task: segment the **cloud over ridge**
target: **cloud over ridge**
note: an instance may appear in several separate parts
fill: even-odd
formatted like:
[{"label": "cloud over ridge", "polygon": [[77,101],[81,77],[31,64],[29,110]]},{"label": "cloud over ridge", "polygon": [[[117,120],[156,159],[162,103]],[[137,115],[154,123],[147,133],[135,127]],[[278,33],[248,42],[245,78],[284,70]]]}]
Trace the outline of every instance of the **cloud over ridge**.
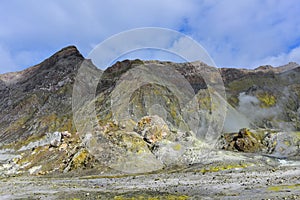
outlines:
[{"label": "cloud over ridge", "polygon": [[142,1],[134,0],[129,2],[124,0],[106,1],[89,0],[85,1],[58,0],[38,2],[32,0],[26,1],[13,0],[0,2],[0,57],[0,73],[24,69],[47,57],[59,49],[74,43],[85,56],[100,42],[114,34],[127,30],[140,27],[162,27],[176,30],[188,35],[201,44],[208,52],[219,67],[247,67],[253,68],[263,64],[282,65],[292,61],[300,62],[299,50],[300,46],[300,19],[298,15],[300,8],[299,0],[286,1],[266,0],[246,0],[242,1],[226,0],[222,1],[210,0],[191,0],[167,1],[151,0]]}]

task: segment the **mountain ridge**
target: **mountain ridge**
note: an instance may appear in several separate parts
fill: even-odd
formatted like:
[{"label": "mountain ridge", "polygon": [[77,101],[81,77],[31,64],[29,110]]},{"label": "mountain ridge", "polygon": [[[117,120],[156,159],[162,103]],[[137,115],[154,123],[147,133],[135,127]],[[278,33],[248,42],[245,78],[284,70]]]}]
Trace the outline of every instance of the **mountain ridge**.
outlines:
[{"label": "mountain ridge", "polygon": [[[39,64],[19,72],[8,73],[0,75],[0,82],[1,104],[2,112],[9,113],[5,108],[9,107],[11,102],[10,98],[21,100],[23,95],[27,92],[32,93],[37,93],[42,92],[45,100],[54,92],[56,92],[66,85],[69,88],[67,94],[69,100],[72,95],[72,86],[74,83],[77,71],[84,60],[90,62],[83,57],[75,46],[68,46],[55,53],[55,54]],[[262,66],[253,70],[249,69],[223,68],[218,68],[224,82],[229,102],[232,106],[237,106],[238,96],[241,92],[247,92],[252,86],[252,82],[256,82],[257,77],[262,77],[265,79],[271,80],[275,77],[285,76],[284,73],[297,73],[296,70],[300,66],[296,63],[289,63],[289,64],[276,68],[270,66],[266,67]],[[117,77],[129,70],[134,65],[149,63],[165,65],[170,65],[180,72],[187,80],[191,85],[196,93],[200,90],[207,88],[205,81],[201,76],[201,68],[198,69],[193,66],[193,63],[174,63],[166,61],[143,61],[136,59],[138,60],[125,60],[121,62],[119,61],[104,71],[104,74],[110,75],[102,80],[102,86],[107,85],[107,87],[103,87],[102,91],[111,87],[118,79]],[[197,61],[198,65],[203,67],[210,72],[210,67],[205,64]],[[239,83],[239,81],[246,81],[247,83],[243,89]],[[267,86],[260,85],[261,88],[266,88]],[[212,73],[210,78],[215,77]],[[71,104],[67,105],[70,110]],[[293,75],[285,75],[289,77]],[[112,82],[113,78],[116,80]],[[250,83],[249,87],[246,85]],[[11,118],[16,118],[16,116]]]},{"label": "mountain ridge", "polygon": [[[20,72],[0,75],[0,148],[8,148],[26,154],[15,162],[17,171],[23,167],[28,171],[37,166],[41,166],[41,173],[58,171],[63,172],[83,168],[92,168],[95,164],[100,168],[104,166],[127,173],[138,172],[148,172],[178,165],[192,164],[202,162],[203,157],[214,148],[222,148],[233,151],[273,153],[274,148],[277,156],[298,157],[293,141],[295,131],[300,131],[300,69],[297,64],[291,63],[280,68],[265,66],[254,69],[214,68],[201,62],[185,63],[175,63],[164,61],[125,60],[117,62],[103,71],[96,68],[92,61],[84,58],[75,46],[69,46],[59,51],[49,58],[39,64]],[[281,140],[291,140],[292,148],[286,147],[287,151],[282,151],[270,144],[267,135],[274,139],[279,131],[292,131],[291,138],[277,137]],[[87,67],[89,77],[77,77],[81,67]],[[78,92],[79,106],[74,108],[74,92]],[[94,89],[91,85],[98,77],[100,81]],[[225,89],[226,97],[218,93],[217,89]],[[222,109],[223,104],[227,109],[227,117]],[[82,84],[79,88],[73,88],[77,83]],[[225,134],[220,143],[218,141],[223,133]],[[26,163],[29,158],[35,162]],[[52,165],[43,164],[45,160]],[[223,127],[223,115],[225,123]],[[55,159],[59,154],[59,159]]]},{"label": "mountain ridge", "polygon": [[[16,76],[20,76],[20,75],[29,73],[37,68],[38,68],[46,62],[50,63],[54,60],[60,59],[60,57],[66,57],[72,55],[77,55],[83,58],[82,54],[79,51],[76,46],[72,45],[70,45],[63,48],[55,53],[51,56],[40,63],[36,65],[26,68],[26,69],[14,72],[9,72],[1,74],[0,75],[0,80],[7,82]],[[274,67],[270,65],[262,65],[257,67],[253,69],[248,68],[232,67],[218,67],[221,71],[232,70],[238,70],[245,73],[262,71],[263,72],[270,72],[280,73],[294,69],[300,67],[298,63],[294,62],[290,62],[288,63],[280,66]],[[173,63],[170,61],[149,60],[145,62],[164,63]],[[113,65],[108,67],[107,70],[111,69],[117,64],[113,64]],[[123,61],[117,61],[117,63],[120,62],[124,62],[125,60]],[[201,64],[201,61],[194,61],[196,62],[200,62]]]}]

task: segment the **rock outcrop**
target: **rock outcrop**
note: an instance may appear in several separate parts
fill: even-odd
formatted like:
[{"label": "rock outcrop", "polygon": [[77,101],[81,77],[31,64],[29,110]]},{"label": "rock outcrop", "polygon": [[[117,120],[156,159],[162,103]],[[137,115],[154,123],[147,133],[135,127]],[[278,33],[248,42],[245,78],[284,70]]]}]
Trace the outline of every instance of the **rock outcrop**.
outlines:
[{"label": "rock outcrop", "polygon": [[76,131],[72,125],[72,115],[71,111],[72,105],[72,86],[79,66],[84,59],[74,45],[63,49],[41,63],[24,71],[0,75],[0,138],[3,143],[17,142],[34,135],[44,136],[47,132],[63,131],[67,130],[71,132]]},{"label": "rock outcrop", "polygon": [[[67,172],[82,168],[113,169],[128,173],[141,173],[159,170],[177,165],[191,165],[201,161],[210,151],[215,150],[217,139],[222,135],[217,147],[225,150],[264,154],[276,157],[291,157],[296,158],[299,154],[298,132],[300,128],[300,68],[295,62],[281,67],[263,66],[254,70],[244,69],[216,69],[201,62],[189,63],[178,63],[155,61],[127,60],[117,63],[103,71],[96,68],[91,61],[85,59],[73,45],[63,49],[41,63],[23,71],[0,75],[0,148],[7,154],[12,151],[18,155],[9,155],[9,163],[1,167],[12,174],[19,172],[33,174],[43,174],[53,172]],[[93,76],[81,79],[76,76],[83,63]],[[74,91],[81,95],[77,102],[72,99]],[[91,89],[92,81],[99,76],[99,83]],[[279,129],[275,132],[258,131],[262,129]],[[225,88],[227,98],[218,92]],[[227,119],[223,119],[225,112],[225,107],[228,111]],[[224,133],[233,128],[237,133]],[[79,83],[83,86],[74,89],[75,83]],[[224,121],[226,126],[222,130]]]},{"label": "rock outcrop", "polygon": [[283,132],[276,130],[268,130],[264,129],[258,130],[250,130],[245,128],[236,133],[224,133],[220,139],[218,146],[218,148],[226,150],[232,151],[261,154],[276,158],[294,159],[297,160],[300,158],[300,136],[299,132]]}]

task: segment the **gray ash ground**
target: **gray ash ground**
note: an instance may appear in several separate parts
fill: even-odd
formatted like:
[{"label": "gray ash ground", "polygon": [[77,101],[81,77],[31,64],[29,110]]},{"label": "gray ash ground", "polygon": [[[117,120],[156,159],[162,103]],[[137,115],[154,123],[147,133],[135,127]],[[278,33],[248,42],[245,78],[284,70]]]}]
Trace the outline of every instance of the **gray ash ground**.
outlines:
[{"label": "gray ash ground", "polygon": [[299,165],[289,165],[274,167],[262,167],[254,166],[246,168],[234,168],[225,170],[206,172],[199,170],[202,167],[197,165],[186,169],[174,172],[167,172],[143,175],[104,175],[75,177],[71,178],[43,176],[22,176],[18,177],[2,178],[0,182],[0,199],[300,199],[300,169]]}]

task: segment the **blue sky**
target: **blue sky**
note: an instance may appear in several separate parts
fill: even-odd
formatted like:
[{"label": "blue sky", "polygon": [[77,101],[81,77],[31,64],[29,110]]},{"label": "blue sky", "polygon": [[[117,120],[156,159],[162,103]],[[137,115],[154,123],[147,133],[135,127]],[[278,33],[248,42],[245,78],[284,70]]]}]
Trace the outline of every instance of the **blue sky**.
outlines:
[{"label": "blue sky", "polygon": [[219,67],[245,67],[252,68],[266,64],[277,66],[293,61],[300,63],[300,0],[294,0],[173,0],[113,0],[109,1],[93,0],[46,0],[42,1],[30,0],[11,0],[0,2],[0,73],[21,70],[40,62],[62,48],[69,45],[75,45],[85,57],[98,44],[109,37],[120,32],[139,27],[161,27],[181,31],[194,39],[204,47]]}]

